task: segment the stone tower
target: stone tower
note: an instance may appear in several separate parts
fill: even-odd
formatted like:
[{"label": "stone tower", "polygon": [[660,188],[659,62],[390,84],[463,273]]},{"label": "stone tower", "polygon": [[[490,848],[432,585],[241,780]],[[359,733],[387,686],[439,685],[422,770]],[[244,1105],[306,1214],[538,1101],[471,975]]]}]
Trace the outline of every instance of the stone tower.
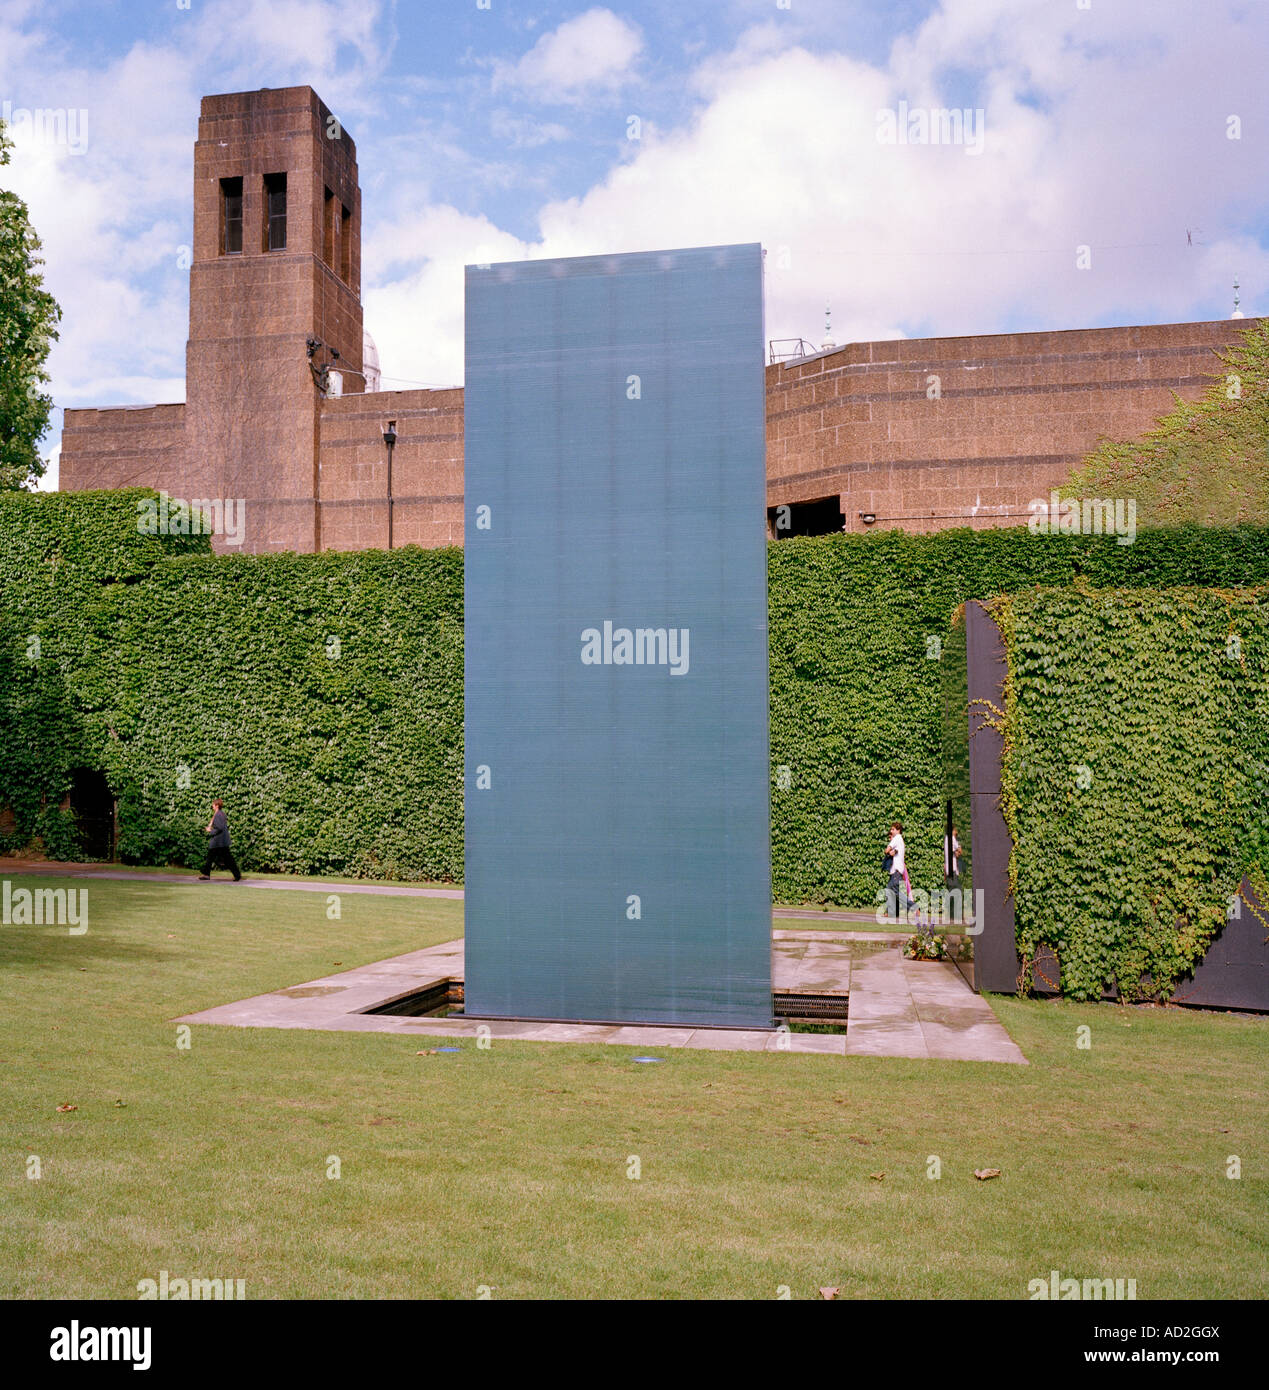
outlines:
[{"label": "stone tower", "polygon": [[296,87],[205,97],[201,107],[194,163],[194,221],[184,443],[187,467],[197,471],[206,494],[245,502],[246,549],[312,551],[321,549],[318,473],[321,394],[312,370],[333,361],[344,373],[348,391],[361,391],[363,320],[360,298],[360,194],[354,143],[311,88]]}]

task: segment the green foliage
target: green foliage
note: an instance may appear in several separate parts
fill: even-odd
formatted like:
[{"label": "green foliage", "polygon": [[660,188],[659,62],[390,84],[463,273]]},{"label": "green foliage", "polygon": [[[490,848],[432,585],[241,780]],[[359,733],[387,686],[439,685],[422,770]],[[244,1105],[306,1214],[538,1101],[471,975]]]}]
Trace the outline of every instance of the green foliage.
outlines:
[{"label": "green foliage", "polygon": [[460,551],[407,548],[396,551],[181,559],[152,572],[142,595],[117,585],[97,612],[91,635],[93,686],[86,703],[110,703],[110,739],[102,743],[108,777],[120,796],[120,854],[141,862],[194,862],[206,843],[202,831],[212,796],[222,796],[230,810],[236,855],[249,867],[410,879],[456,879],[462,875],[462,564]]},{"label": "green foliage", "polygon": [[1175,525],[1186,522],[1226,525],[1244,521],[1269,522],[1269,323],[1267,319],[1244,330],[1240,345],[1217,355],[1223,367],[1199,401],[1191,403],[1176,397],[1174,408],[1140,439],[1122,442],[1105,441],[1074,470],[1063,494],[1070,497],[1098,496],[1136,500],[1138,525]]},{"label": "green foliage", "polygon": [[903,947],[903,953],[906,958],[917,960],[941,960],[947,958],[949,952],[945,934],[917,932],[907,938]]},{"label": "green foliage", "polygon": [[462,876],[462,553],[453,550],[212,557],[205,537],[147,536],[137,532],[138,502],[154,494],[138,491],[89,494],[14,494],[0,499],[0,696],[6,736],[0,740],[0,783],[14,823],[0,846],[19,847],[38,835],[54,857],[76,853],[76,831],[62,805],[75,767],[101,768],[119,800],[120,855],[135,862],[198,862],[211,797],[227,800],[239,859],[249,867],[409,878]]},{"label": "green foliage", "polygon": [[1014,842],[1012,865],[1019,948],[1026,967],[1044,944],[1058,952],[1064,993],[1079,999],[1097,998],[1112,984],[1127,998],[1170,996],[1181,976],[1201,959],[1246,875],[1269,865],[1269,588],[1222,591],[1191,588],[1095,592],[1080,587],[1021,593],[996,608],[1009,653],[1002,802]]},{"label": "green foliage", "polygon": [[[62,314],[53,297],[43,288],[39,239],[31,226],[25,203],[12,192],[0,189],[0,490],[25,487],[44,473],[45,462],[37,446],[47,427],[53,398],[39,388],[50,379],[44,367]],[[11,144],[0,121],[0,166],[9,163]]]},{"label": "green foliage", "polygon": [[[205,538],[148,536],[137,531],[139,492],[0,496],[0,817],[0,848],[19,848],[38,836],[55,856],[77,853],[76,828],[61,807],[76,767],[103,769],[120,802],[120,851],[137,862],[198,862],[210,797],[225,797],[241,862],[250,868],[408,878],[462,878],[462,564],[457,550],[212,557]],[[913,888],[941,886],[944,787],[964,793],[944,727],[963,681],[963,631],[953,619],[962,602],[1036,587],[1165,588],[1185,583],[1236,588],[1269,583],[1269,528],[1142,532],[1131,547],[1108,537],[1031,536],[1024,528],[918,536],[898,532],[782,541],[769,547],[773,880],[779,900],[871,904],[882,885],[880,859],[892,818],[904,821]]]},{"label": "green foliage", "polygon": [[74,857],[80,848],[76,829],[64,803],[74,767],[103,767],[102,741],[109,737],[109,694],[95,689],[91,640],[109,585],[139,597],[148,574],[168,555],[209,550],[206,537],[144,536],[137,531],[138,502],[155,495],[142,489],[71,494],[0,493],[0,731],[0,849],[21,848],[37,837],[52,857]]},{"label": "green foliage", "polygon": [[[960,604],[1042,585],[1107,587],[1244,586],[1269,582],[1269,527],[1189,528],[1141,531],[1132,545],[1119,545],[1114,536],[1034,536],[1024,528],[945,531],[928,537],[891,532],[780,541],[769,547],[770,664],[773,882],[777,900],[873,904],[881,884],[880,857],[892,818],[904,822],[911,884],[930,891],[941,885],[944,825],[940,807],[944,783],[955,774],[943,766],[941,686],[959,684],[960,674],[940,669],[959,655],[953,615]],[[968,844],[968,826],[957,822],[963,844]]]}]

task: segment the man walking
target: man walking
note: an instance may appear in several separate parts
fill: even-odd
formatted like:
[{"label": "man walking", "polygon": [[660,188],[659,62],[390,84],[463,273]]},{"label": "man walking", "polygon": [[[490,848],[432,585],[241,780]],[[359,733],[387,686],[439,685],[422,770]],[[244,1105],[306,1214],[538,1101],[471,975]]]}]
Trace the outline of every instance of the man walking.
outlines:
[{"label": "man walking", "polygon": [[901,918],[899,903],[902,899],[904,914],[915,905],[906,893],[906,848],[901,822],[896,820],[891,827],[891,837],[886,847],[885,854],[891,858],[891,869],[887,891],[888,914],[895,919]]},{"label": "man walking", "polygon": [[209,838],[207,852],[199,879],[210,880],[213,861],[232,872],[234,882],[241,880],[241,873],[231,852],[229,827],[222,800],[216,798],[213,802],[213,815],[205,830]]}]

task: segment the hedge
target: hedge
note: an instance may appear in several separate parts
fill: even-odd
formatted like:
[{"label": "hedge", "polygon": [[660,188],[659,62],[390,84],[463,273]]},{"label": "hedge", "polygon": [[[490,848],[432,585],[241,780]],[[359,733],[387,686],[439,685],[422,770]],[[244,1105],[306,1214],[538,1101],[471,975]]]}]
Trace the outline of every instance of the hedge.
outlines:
[{"label": "hedge", "polygon": [[890,821],[897,817],[905,826],[912,883],[930,890],[941,883],[943,838],[942,685],[957,638],[952,619],[965,600],[1009,594],[1039,585],[1105,588],[1234,587],[1269,582],[1269,527],[1140,531],[1131,546],[1103,536],[1034,536],[1025,528],[944,531],[928,537],[894,532],[779,541],[769,549],[773,880],[778,900],[871,904],[880,885],[879,858]]},{"label": "hedge", "polygon": [[1011,865],[1019,948],[1026,973],[1043,945],[1056,950],[1065,995],[1098,999],[1107,985],[1129,998],[1170,996],[1183,974],[1197,964],[1230,910],[1245,910],[1235,897],[1246,873],[1262,888],[1269,863],[1269,588],[1223,591],[1192,589],[1093,592],[1070,588],[1024,593],[995,606],[1008,654],[1001,800],[1014,843]]},{"label": "hedge", "polygon": [[[90,494],[84,510],[99,523],[100,541],[85,547],[79,529],[65,525],[66,499],[55,497],[44,528],[45,498],[0,499],[0,564],[6,579],[0,604],[8,729],[0,756],[2,797],[13,810],[12,847],[41,836],[49,853],[66,858],[77,850],[71,818],[58,810],[76,765],[102,769],[119,801],[119,856],[133,863],[197,863],[210,799],[221,794],[232,809],[235,846],[244,864],[255,868],[409,878],[462,877],[462,552],[447,550],[213,557],[204,539],[143,537],[136,533],[137,494]],[[22,577],[35,552],[48,557],[44,570]],[[30,633],[42,637],[38,661],[25,656]]]},{"label": "hedge", "polygon": [[[120,855],[137,863],[195,862],[211,795],[223,795],[233,812],[235,844],[248,868],[459,880],[462,870],[462,556],[457,549],[211,557],[202,538],[141,536],[135,527],[138,492],[0,497],[0,716],[0,805],[13,813],[0,847],[19,848],[38,835],[54,856],[76,853],[75,826],[59,809],[75,767],[101,768],[120,801]],[[1243,587],[1269,582],[1269,528],[1139,531],[1135,544],[1121,547],[1112,536],[1032,536],[1023,528],[916,535],[894,532],[779,541],[769,548],[773,881],[779,900],[873,903],[887,827],[895,816],[905,821],[914,886],[934,887],[941,873],[945,663],[955,644],[954,612],[966,600],[1082,581],[1096,588]],[[31,636],[41,638],[39,658],[27,656]]]},{"label": "hedge", "polygon": [[90,673],[89,633],[95,611],[110,585],[138,594],[156,565],[170,556],[210,551],[206,537],[141,535],[137,527],[137,503],[155,495],[142,489],[61,494],[0,493],[0,849],[21,848],[37,837],[52,857],[74,857],[79,840],[71,815],[62,808],[75,766],[101,767],[102,724],[80,696],[80,685]]}]

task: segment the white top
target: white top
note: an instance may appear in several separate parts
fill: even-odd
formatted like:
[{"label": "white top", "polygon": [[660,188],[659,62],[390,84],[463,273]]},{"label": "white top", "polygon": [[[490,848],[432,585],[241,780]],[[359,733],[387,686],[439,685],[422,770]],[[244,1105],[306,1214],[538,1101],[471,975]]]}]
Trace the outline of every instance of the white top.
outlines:
[{"label": "white top", "polygon": [[949,843],[945,838],[945,874],[959,873],[959,858],[961,854],[961,846],[957,836],[954,832]]},{"label": "white top", "polygon": [[905,857],[905,843],[901,832],[896,832],[890,840],[887,846],[887,852],[893,855],[892,872],[903,874],[906,868]]}]

